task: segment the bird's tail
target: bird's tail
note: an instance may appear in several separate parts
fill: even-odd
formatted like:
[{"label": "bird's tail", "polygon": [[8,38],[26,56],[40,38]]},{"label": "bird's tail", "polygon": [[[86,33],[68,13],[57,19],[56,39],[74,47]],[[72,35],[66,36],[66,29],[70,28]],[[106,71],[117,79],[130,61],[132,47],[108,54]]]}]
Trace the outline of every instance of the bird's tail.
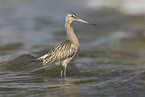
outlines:
[{"label": "bird's tail", "polygon": [[42,62],[42,65],[46,65],[44,64],[48,63],[46,60],[40,57],[36,59],[31,59],[30,62]]},{"label": "bird's tail", "polygon": [[38,59],[33,59],[30,61],[35,62],[42,62],[43,64],[44,65],[48,63],[50,63],[50,64],[54,62],[52,61],[50,61],[52,57],[51,56],[50,54],[46,54],[42,56],[37,58]]},{"label": "bird's tail", "polygon": [[38,62],[39,60],[39,62],[43,62],[43,65],[47,64],[49,61],[48,62],[47,58],[49,55],[50,54],[46,54],[34,60]]}]

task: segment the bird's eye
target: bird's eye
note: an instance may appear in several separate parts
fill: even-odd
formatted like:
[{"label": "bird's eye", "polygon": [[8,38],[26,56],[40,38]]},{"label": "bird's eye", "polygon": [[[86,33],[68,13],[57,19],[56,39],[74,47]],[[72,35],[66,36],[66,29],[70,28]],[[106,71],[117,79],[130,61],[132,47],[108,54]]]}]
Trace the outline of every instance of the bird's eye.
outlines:
[{"label": "bird's eye", "polygon": [[71,15],[71,17],[74,17],[74,15]]}]

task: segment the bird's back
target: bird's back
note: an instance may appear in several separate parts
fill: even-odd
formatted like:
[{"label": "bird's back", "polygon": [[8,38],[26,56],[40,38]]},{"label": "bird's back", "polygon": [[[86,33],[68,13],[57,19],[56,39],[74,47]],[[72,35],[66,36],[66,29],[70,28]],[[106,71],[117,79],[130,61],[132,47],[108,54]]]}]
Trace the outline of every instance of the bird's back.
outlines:
[{"label": "bird's back", "polygon": [[68,58],[73,58],[76,54],[78,52],[79,46],[75,46],[70,40],[66,40],[62,42],[57,45],[49,51],[48,52],[48,53],[38,58],[38,60],[42,60],[43,61],[43,65],[47,64],[45,63],[51,63],[49,64],[56,62],[54,63],[59,63]]}]

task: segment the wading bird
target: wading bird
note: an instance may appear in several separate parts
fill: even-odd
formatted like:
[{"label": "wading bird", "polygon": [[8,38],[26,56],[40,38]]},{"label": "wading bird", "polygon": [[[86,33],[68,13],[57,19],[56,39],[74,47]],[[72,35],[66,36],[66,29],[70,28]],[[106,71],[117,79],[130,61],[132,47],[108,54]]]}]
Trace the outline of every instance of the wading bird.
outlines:
[{"label": "wading bird", "polygon": [[92,24],[88,22],[81,19],[77,18],[75,13],[70,12],[66,14],[65,21],[66,36],[66,40],[56,45],[55,47],[48,51],[48,53],[36,59],[37,60],[41,60],[43,61],[43,65],[47,64],[48,63],[52,64],[53,63],[58,64],[62,64],[62,68],[60,74],[61,77],[64,77],[62,76],[66,77],[66,69],[69,62],[74,58],[78,51],[80,47],[79,42],[74,32],[74,30],[72,26],[72,22],[75,21],[84,22],[82,23],[90,24],[95,26],[95,24]]}]

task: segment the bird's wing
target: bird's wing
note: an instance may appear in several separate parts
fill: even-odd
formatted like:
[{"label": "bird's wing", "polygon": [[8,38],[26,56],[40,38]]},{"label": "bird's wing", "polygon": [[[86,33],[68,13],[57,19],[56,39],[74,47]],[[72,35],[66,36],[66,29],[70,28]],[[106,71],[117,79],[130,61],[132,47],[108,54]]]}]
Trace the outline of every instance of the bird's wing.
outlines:
[{"label": "bird's wing", "polygon": [[49,54],[46,54],[40,57],[39,59],[43,60],[43,64],[46,65],[44,64],[49,63],[58,62],[67,58],[70,58],[74,56],[76,52],[76,49],[75,48],[71,46],[71,41],[66,40],[66,41],[60,43],[53,48],[47,53]]},{"label": "bird's wing", "polygon": [[73,47],[72,47],[71,43],[72,45],[71,41],[65,41],[57,45],[54,49],[54,55],[56,56],[56,60],[63,60],[67,58],[71,58],[76,52],[76,49]]}]

